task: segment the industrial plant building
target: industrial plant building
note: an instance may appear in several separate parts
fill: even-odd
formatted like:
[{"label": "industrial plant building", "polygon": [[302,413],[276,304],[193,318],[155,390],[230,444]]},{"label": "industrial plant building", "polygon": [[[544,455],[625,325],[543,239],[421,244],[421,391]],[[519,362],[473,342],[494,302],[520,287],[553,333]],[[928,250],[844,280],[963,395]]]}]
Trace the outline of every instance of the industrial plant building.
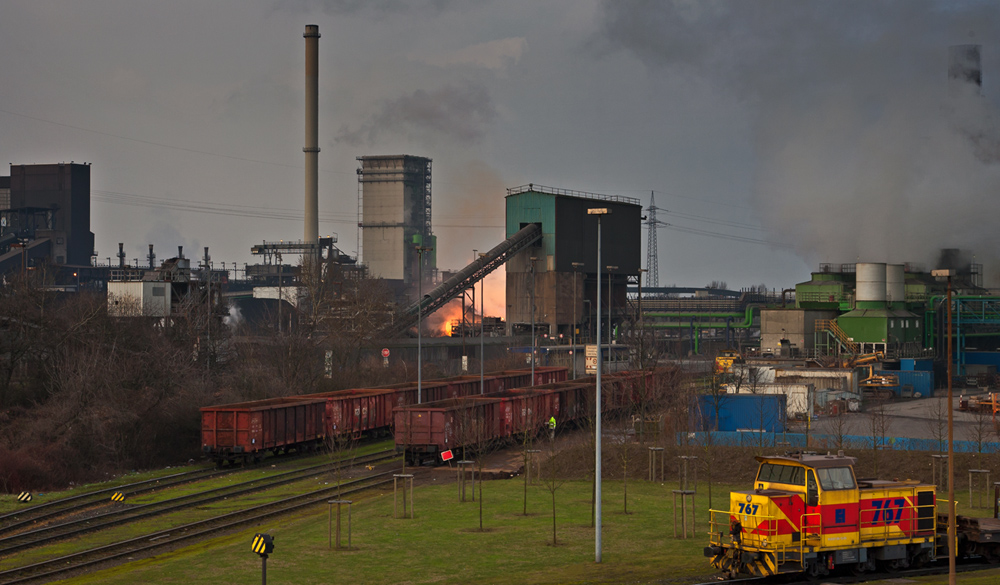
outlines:
[{"label": "industrial plant building", "polygon": [[361,235],[359,256],[372,277],[385,279],[398,291],[409,291],[416,298],[416,282],[422,276],[427,282],[432,280],[436,267],[436,239],[432,232],[431,196],[432,162],[429,158],[407,155],[369,156],[358,157],[359,202]]},{"label": "industrial plant building", "polygon": [[[542,236],[536,244],[521,251],[507,263],[506,277],[507,321],[511,334],[530,332],[533,322],[537,331],[550,338],[570,341],[574,328],[592,340],[598,310],[605,319],[605,341],[615,339],[616,327],[633,316],[626,298],[627,283],[639,275],[641,255],[641,204],[634,198],[581,192],[531,185],[509,189],[506,199],[506,233],[509,238],[528,225],[539,225]],[[601,244],[600,263],[598,267],[598,217],[604,236]],[[601,307],[597,305],[598,271],[603,289]],[[600,216],[587,212],[593,209],[605,210]]]},{"label": "industrial plant building", "polygon": [[10,165],[10,176],[0,178],[0,274],[43,264],[90,267],[94,251],[94,235],[90,230],[90,165],[70,163],[52,164]]}]

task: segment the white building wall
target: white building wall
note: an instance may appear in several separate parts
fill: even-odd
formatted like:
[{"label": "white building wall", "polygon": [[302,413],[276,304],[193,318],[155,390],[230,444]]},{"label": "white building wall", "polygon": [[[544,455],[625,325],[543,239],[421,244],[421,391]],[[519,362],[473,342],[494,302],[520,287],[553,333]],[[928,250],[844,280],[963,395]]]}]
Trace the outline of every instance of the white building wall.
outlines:
[{"label": "white building wall", "polygon": [[110,315],[118,317],[138,316],[157,317],[165,317],[171,315],[171,294],[170,283],[151,281],[134,281],[116,282],[108,282],[108,310]]}]

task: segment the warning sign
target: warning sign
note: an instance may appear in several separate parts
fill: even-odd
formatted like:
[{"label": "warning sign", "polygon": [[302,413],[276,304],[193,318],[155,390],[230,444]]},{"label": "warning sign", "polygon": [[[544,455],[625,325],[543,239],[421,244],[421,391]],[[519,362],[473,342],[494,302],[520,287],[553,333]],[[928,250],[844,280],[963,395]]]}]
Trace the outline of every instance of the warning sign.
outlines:
[{"label": "warning sign", "polygon": [[585,345],[585,370],[587,374],[596,374],[598,365],[597,346],[595,345]]},{"label": "warning sign", "polygon": [[448,450],[443,452],[442,451],[441,456],[442,462],[448,461],[454,458],[453,454],[451,450]]}]

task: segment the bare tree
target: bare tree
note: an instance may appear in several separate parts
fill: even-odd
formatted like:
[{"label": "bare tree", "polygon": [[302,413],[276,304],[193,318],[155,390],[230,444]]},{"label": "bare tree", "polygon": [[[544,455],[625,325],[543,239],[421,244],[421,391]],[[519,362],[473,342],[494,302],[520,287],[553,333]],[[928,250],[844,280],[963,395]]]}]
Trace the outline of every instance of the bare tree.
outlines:
[{"label": "bare tree", "polygon": [[886,438],[891,430],[892,422],[891,414],[886,409],[885,401],[877,400],[869,402],[867,410],[867,418],[869,434],[872,443],[873,455],[874,474],[878,475],[879,451],[885,447],[886,443]]},{"label": "bare tree", "polygon": [[927,412],[930,416],[926,421],[926,425],[932,437],[938,444],[938,450],[942,453],[946,450],[948,434],[947,433],[947,409],[946,402],[940,398],[928,398],[927,400],[930,404]]},{"label": "bare tree", "polygon": [[357,454],[358,436],[348,429],[341,429],[341,432],[332,432],[325,438],[325,444],[330,460],[337,463],[333,470],[335,479],[337,483],[337,499],[341,499],[341,486],[346,474],[353,465]]},{"label": "bare tree", "polygon": [[623,511],[625,515],[629,514],[628,509],[628,483],[629,463],[633,454],[633,442],[634,434],[631,426],[632,418],[629,415],[621,416],[611,425],[611,430],[610,437],[613,442],[613,451],[622,468],[623,494]]},{"label": "bare tree", "polygon": [[552,546],[558,545],[557,536],[556,497],[557,491],[565,484],[567,471],[565,461],[558,453],[555,448],[554,442],[550,442],[548,449],[548,455],[545,463],[543,477],[543,482],[551,497],[552,523]]},{"label": "bare tree", "polygon": [[973,419],[971,424],[966,429],[966,435],[969,441],[973,442],[976,446],[977,458],[982,458],[986,445],[995,434],[995,425],[992,412],[979,408],[973,411]]},{"label": "bare tree", "polygon": [[841,410],[836,415],[830,418],[829,428],[839,450],[845,449],[845,441],[847,436],[851,434],[852,427],[851,420],[847,414]]},{"label": "bare tree", "polygon": [[484,531],[483,491],[485,480],[484,472],[486,459],[495,451],[502,446],[502,442],[498,435],[497,429],[492,428],[490,419],[481,412],[484,406],[480,405],[478,410],[480,411],[472,438],[479,478],[479,504],[478,508],[479,516],[479,530]]}]

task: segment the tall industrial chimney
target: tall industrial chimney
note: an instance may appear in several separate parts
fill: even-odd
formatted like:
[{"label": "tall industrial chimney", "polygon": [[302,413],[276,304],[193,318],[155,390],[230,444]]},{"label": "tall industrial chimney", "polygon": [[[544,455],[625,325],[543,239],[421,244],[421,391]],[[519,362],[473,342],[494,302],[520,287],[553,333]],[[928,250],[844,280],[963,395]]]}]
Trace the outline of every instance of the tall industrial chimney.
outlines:
[{"label": "tall industrial chimney", "polygon": [[304,34],[305,42],[305,145],[303,149],[305,156],[305,186],[304,243],[318,243],[318,154],[320,150],[318,143],[318,43],[320,35],[317,25],[306,25]]}]

